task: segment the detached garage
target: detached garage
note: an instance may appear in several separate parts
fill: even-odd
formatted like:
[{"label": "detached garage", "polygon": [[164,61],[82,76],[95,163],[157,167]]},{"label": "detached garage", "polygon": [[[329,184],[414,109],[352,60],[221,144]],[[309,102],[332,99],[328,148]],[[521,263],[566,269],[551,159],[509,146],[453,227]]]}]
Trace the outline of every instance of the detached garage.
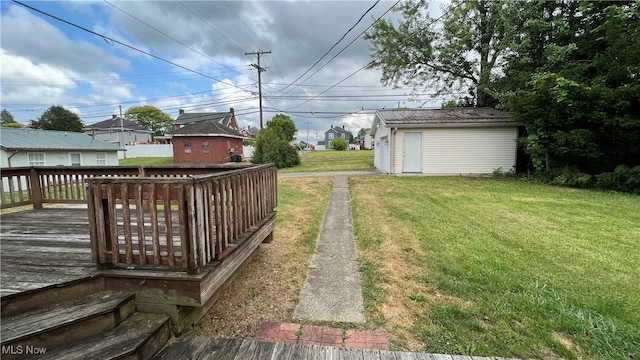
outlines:
[{"label": "detached garage", "polygon": [[374,140],[374,166],[380,170],[392,174],[458,175],[463,174],[490,174],[497,169],[504,171],[515,170],[516,162],[518,127],[522,125],[516,122],[505,112],[490,108],[445,108],[443,109],[399,109],[381,110],[376,112],[371,129]]}]

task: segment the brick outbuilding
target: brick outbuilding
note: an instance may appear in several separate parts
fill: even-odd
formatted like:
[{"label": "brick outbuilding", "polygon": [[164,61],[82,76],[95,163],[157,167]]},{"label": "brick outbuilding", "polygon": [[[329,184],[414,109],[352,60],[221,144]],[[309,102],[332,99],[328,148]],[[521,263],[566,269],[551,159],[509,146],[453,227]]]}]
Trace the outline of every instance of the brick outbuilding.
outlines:
[{"label": "brick outbuilding", "polygon": [[239,132],[221,124],[215,120],[206,120],[190,124],[184,126],[171,132],[172,137],[174,160],[174,164],[219,164],[233,161],[233,155],[243,157],[243,140],[246,138]]}]

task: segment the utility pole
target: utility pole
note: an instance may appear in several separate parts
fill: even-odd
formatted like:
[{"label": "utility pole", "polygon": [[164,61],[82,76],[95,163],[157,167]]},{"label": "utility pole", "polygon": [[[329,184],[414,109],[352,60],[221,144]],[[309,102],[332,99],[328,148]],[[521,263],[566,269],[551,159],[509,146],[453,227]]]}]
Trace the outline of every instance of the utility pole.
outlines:
[{"label": "utility pole", "polygon": [[[122,112],[122,107],[123,106],[119,105],[119,111],[120,117],[119,115],[120,129],[120,146],[123,150],[125,148],[124,135],[124,126]],[[124,156],[126,159],[126,151],[124,151]]]},{"label": "utility pole", "polygon": [[304,123],[307,125],[306,143],[307,144],[306,147],[309,147],[309,124],[312,122],[308,121]]},{"label": "utility pole", "polygon": [[257,59],[257,64],[252,64],[250,65],[258,70],[258,79],[259,97],[260,119],[260,129],[263,130],[263,111],[262,100],[261,77],[261,73],[266,71],[266,68],[261,67],[260,62],[261,55],[266,54],[270,54],[272,51],[264,51],[260,50],[255,52],[245,52],[245,55],[256,55]]}]

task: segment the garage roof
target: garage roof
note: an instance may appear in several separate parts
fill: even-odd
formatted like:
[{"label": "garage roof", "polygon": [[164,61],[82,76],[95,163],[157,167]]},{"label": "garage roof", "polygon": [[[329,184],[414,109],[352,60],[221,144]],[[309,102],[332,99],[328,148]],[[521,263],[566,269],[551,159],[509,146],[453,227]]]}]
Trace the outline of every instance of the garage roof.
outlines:
[{"label": "garage roof", "polygon": [[506,123],[516,123],[506,112],[486,107],[480,107],[478,108],[453,108],[431,109],[398,109],[380,110],[375,113],[383,122],[389,125],[411,124],[416,125],[423,125],[438,124],[442,125],[449,124],[462,124],[495,123],[505,122]]}]

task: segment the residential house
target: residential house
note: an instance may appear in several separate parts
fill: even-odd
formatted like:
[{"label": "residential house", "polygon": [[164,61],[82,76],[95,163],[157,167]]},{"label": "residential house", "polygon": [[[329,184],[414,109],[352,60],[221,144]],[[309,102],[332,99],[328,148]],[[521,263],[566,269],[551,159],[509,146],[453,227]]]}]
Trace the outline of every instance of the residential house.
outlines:
[{"label": "residential house", "polygon": [[326,148],[325,141],[318,141],[316,147],[315,145],[315,150],[326,150]]},{"label": "residential house", "polygon": [[134,144],[149,143],[152,141],[153,131],[142,126],[137,123],[116,115],[112,115],[112,118],[86,126],[83,130],[84,133],[96,139],[111,143],[118,144],[121,148],[128,144]]},{"label": "residential house", "polygon": [[182,163],[195,164],[219,164],[229,162],[243,157],[243,140],[247,138],[238,131],[224,125],[216,118],[210,119],[182,125],[181,127],[169,133],[172,137],[174,163],[178,164]]},{"label": "residential house", "polygon": [[174,121],[175,129],[179,129],[188,125],[203,121],[216,122],[237,132],[241,131],[235,116],[234,108],[230,108],[230,112],[215,112],[193,113],[188,113],[181,109],[179,111],[179,117]]},{"label": "residential house", "polygon": [[331,149],[331,141],[335,138],[344,138],[348,144],[353,134],[350,131],[346,130],[344,125],[341,127],[331,125],[331,128],[325,132],[325,144],[326,148]]},{"label": "residential house", "polygon": [[118,166],[118,151],[122,149],[117,145],[93,138],[89,135],[77,132],[54,131],[24,128],[1,128],[0,133],[1,168],[12,167],[55,166]]},{"label": "residential house", "polygon": [[517,151],[517,141],[519,124],[510,117],[508,113],[491,108],[445,108],[441,109],[400,109],[380,110],[376,112],[370,132],[374,138],[374,166],[382,171],[392,174],[457,175],[462,174],[490,174],[497,169],[504,171],[515,170]]}]

